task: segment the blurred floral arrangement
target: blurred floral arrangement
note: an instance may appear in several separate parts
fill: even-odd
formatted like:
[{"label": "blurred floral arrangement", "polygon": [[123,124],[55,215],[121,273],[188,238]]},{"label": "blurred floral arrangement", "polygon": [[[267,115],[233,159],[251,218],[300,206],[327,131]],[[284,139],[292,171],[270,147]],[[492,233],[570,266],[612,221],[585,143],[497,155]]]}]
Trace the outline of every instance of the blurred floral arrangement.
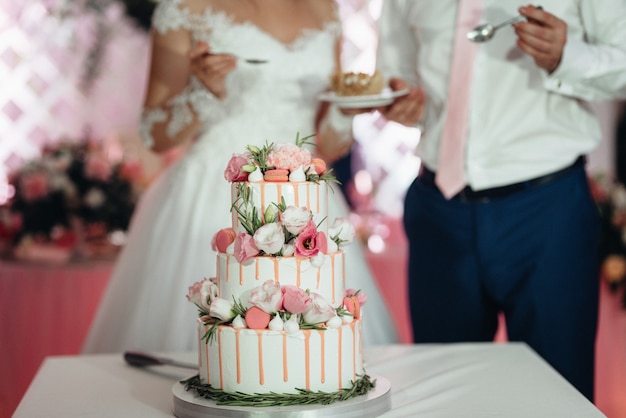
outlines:
[{"label": "blurred floral arrangement", "polygon": [[61,143],[43,150],[40,158],[27,162],[8,176],[12,195],[6,203],[0,206],[0,253],[5,257],[23,260],[62,263],[74,258],[91,258],[108,257],[114,255],[122,243],[139,195],[143,189],[142,178],[142,168],[139,162],[122,160],[117,162],[111,161],[104,148],[98,143],[87,142],[83,143]]},{"label": "blurred floral arrangement", "polygon": [[[626,188],[622,183],[610,180],[605,175],[599,174],[590,178],[590,187],[601,216],[601,239],[600,244],[601,278],[607,281],[612,292],[616,292],[621,288],[626,287]],[[622,304],[626,309],[626,290],[622,294]]]}]

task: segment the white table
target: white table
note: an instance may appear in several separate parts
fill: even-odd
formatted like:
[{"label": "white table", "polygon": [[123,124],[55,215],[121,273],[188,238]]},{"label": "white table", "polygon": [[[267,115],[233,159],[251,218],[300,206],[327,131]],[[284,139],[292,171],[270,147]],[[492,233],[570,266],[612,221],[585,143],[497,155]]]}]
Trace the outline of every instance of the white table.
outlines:
[{"label": "white table", "polygon": [[[526,345],[518,343],[499,344],[489,343],[469,344],[395,345],[368,348],[365,352],[367,373],[383,376],[392,383],[392,410],[382,416],[386,417],[509,417],[592,418],[605,416]],[[178,380],[193,376],[193,370],[164,366],[158,366],[147,369],[138,369],[126,365],[121,354],[113,355],[99,355],[48,357],[38,372],[15,413],[14,418],[30,417],[171,417],[172,387]],[[167,357],[192,363],[198,356],[194,353],[165,353]]]}]

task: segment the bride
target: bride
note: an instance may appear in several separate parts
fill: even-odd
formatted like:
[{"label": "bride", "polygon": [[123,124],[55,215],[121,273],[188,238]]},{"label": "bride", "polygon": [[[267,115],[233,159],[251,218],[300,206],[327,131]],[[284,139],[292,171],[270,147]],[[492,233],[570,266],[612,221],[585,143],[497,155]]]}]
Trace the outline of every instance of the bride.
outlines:
[{"label": "bride", "polygon": [[[341,29],[334,0],[160,0],[153,16],[151,67],[141,127],[142,139],[157,153],[194,139],[186,154],[159,177],[144,194],[132,220],[127,244],[120,255],[84,347],[83,352],[119,352],[130,349],[157,351],[193,350],[197,345],[195,322],[198,312],[185,298],[189,285],[216,272],[216,260],[211,248],[212,234],[230,223],[230,188],[223,176],[224,168],[233,153],[241,153],[249,143],[259,146],[269,142],[292,142],[298,132],[302,137],[318,131],[316,153],[330,163],[347,152],[351,144],[351,120],[331,107],[327,112],[320,108],[316,96],[327,88],[330,75],[338,69]],[[364,345],[398,342],[395,327],[368,268],[361,248],[354,242],[346,251],[346,279],[348,288],[360,289],[369,297],[365,308]],[[329,208],[329,220],[347,215],[347,207],[338,189]]]}]

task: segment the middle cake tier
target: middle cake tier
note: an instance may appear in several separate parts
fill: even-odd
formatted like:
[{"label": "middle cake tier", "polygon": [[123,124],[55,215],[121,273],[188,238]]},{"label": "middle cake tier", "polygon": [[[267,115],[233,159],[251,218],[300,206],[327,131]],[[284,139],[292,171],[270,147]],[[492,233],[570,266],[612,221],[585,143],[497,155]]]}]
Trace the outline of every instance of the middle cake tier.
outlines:
[{"label": "middle cake tier", "polygon": [[294,285],[303,289],[308,289],[325,298],[331,305],[336,307],[342,303],[346,287],[345,280],[345,253],[339,250],[334,252],[323,255],[323,263],[319,266],[313,265],[310,258],[291,256],[277,257],[257,256],[243,264],[237,261],[234,255],[218,253],[217,258],[217,284],[220,297],[229,300],[238,300],[247,301],[252,290],[268,280],[272,280],[281,285]]}]

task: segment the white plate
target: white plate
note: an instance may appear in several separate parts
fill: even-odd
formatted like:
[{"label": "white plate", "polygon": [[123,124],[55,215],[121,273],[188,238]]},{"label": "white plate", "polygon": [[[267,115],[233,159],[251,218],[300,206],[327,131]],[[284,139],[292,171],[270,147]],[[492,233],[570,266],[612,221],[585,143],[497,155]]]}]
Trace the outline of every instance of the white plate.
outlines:
[{"label": "white plate", "polygon": [[318,96],[319,100],[333,103],[342,108],[356,109],[361,108],[368,108],[388,105],[396,98],[410,93],[408,89],[393,91],[389,89],[386,89],[379,94],[373,95],[345,96],[339,96],[334,92],[327,92],[323,93]]}]

